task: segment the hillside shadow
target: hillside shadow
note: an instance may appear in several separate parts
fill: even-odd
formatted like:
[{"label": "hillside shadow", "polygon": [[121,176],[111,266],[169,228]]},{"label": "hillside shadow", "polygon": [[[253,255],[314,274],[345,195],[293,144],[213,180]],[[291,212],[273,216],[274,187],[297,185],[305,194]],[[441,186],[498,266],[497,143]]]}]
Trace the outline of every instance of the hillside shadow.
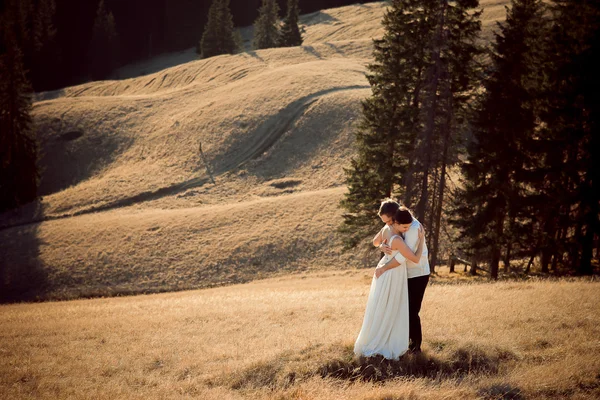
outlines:
[{"label": "hillside shadow", "polygon": [[61,97],[63,97],[65,93],[64,89],[57,89],[59,90],[48,91],[44,92],[34,93],[32,99],[33,102],[37,102],[51,100]]},{"label": "hillside shadow", "polygon": [[42,148],[40,161],[41,173],[39,189],[40,195],[46,195],[58,192],[90,178],[105,166],[110,164],[133,144],[135,140],[120,132],[114,132],[110,130],[96,131],[76,126],[57,118],[54,120],[40,125],[39,130],[49,130],[57,133],[50,135],[38,135],[44,138],[40,142]]},{"label": "hillside shadow", "polygon": [[49,285],[48,273],[43,262],[40,257],[40,247],[43,243],[39,238],[39,224],[31,224],[23,226],[0,230],[0,241],[2,249],[0,253],[0,303],[9,303],[25,301],[34,301],[43,300],[48,289]]},{"label": "hillside shadow", "polygon": [[148,75],[170,68],[190,62],[197,61],[199,57],[194,48],[189,48],[184,50],[159,54],[152,57],[125,65],[118,68],[111,74],[110,79],[119,80],[128,79]]},{"label": "hillside shadow", "polygon": [[[0,231],[8,228],[42,221],[44,218],[44,208],[42,198],[35,199],[36,200],[15,209],[0,213]],[[4,246],[0,247],[4,249]]]}]

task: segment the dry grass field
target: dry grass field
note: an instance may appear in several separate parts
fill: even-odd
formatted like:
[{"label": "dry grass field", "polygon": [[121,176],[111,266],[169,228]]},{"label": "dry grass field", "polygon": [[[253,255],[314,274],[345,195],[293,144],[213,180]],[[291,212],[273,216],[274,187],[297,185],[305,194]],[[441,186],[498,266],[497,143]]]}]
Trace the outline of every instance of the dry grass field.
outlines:
[{"label": "dry grass field", "polygon": [[427,289],[423,305],[424,353],[391,363],[353,358],[352,347],[361,324],[372,271],[350,269],[317,273],[304,273],[218,288],[141,296],[0,306],[0,398],[5,399],[246,399],[543,399],[555,398],[591,399],[600,397],[600,284],[596,281],[570,280],[432,285]]},{"label": "dry grass field", "polygon": [[[353,153],[353,134],[361,112],[360,101],[371,94],[364,72],[371,59],[372,38],[382,35],[380,21],[387,3],[381,2],[330,9],[300,17],[307,31],[302,47],[253,51],[199,61],[190,50],[123,67],[116,74],[123,79],[90,83],[36,95],[32,115],[42,145],[42,200],[0,216],[0,301],[48,300],[44,302],[0,305],[0,399],[354,399],[377,400],[422,399],[600,399],[600,284],[595,280],[527,280],[487,283],[485,278],[439,269],[425,295],[422,316],[425,335],[423,355],[407,356],[396,362],[354,358],[351,348],[360,328],[372,273],[375,253],[342,252],[340,238],[335,232],[343,214],[337,205],[344,194],[343,171]],[[490,40],[496,22],[504,19],[506,0],[483,0],[483,40]],[[211,184],[198,152],[200,142],[213,169],[217,184]],[[251,28],[243,29],[244,38],[251,37]]]}]

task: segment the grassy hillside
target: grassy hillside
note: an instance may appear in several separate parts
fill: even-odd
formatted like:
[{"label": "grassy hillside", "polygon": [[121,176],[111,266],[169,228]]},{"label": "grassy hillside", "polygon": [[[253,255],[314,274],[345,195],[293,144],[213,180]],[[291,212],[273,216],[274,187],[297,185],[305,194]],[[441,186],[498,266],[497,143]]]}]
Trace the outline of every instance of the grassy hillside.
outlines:
[{"label": "grassy hillside", "polygon": [[363,270],[346,270],[271,279],[253,283],[196,291],[118,298],[0,306],[0,398],[13,399],[93,398],[98,399],[328,399],[546,399],[553,398],[592,399],[600,397],[600,305],[598,281],[570,281],[448,285],[429,286],[423,303],[424,353],[421,357],[410,356],[397,363],[353,359],[352,347],[361,324],[372,274]]},{"label": "grassy hillside", "polygon": [[[305,15],[300,19],[307,32],[302,47],[254,51],[196,61],[179,53],[123,68],[120,75],[133,77],[121,80],[94,82],[37,95],[33,108],[34,123],[42,146],[41,200],[0,216],[0,290],[11,286],[19,298],[68,298],[84,295],[105,295],[195,288],[242,281],[284,271],[370,265],[374,260],[355,253],[342,254],[339,238],[334,233],[342,218],[337,204],[343,195],[343,171],[353,153],[353,133],[361,112],[360,101],[370,95],[365,66],[371,61],[372,38],[383,34],[380,22],[386,2],[343,7]],[[503,18],[505,1],[482,1],[484,38],[489,38],[495,22]],[[198,150],[200,144],[215,174],[216,184],[211,184]]]}]

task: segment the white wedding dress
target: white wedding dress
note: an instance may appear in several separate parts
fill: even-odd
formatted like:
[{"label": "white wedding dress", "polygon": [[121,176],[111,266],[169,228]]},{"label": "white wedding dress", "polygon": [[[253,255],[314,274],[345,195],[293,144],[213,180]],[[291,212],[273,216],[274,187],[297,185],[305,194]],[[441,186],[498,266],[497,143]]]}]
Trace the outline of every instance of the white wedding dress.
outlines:
[{"label": "white wedding dress", "polygon": [[[406,260],[397,250],[390,255],[385,255],[377,265],[382,266],[394,257],[400,262],[399,266],[383,273],[379,278],[373,277],[367,303],[362,327],[354,346],[354,353],[358,356],[370,357],[378,354],[383,356],[387,359],[397,359],[408,350],[409,340],[409,314]],[[393,236],[390,240],[390,245],[393,240],[403,240],[398,236]]]}]

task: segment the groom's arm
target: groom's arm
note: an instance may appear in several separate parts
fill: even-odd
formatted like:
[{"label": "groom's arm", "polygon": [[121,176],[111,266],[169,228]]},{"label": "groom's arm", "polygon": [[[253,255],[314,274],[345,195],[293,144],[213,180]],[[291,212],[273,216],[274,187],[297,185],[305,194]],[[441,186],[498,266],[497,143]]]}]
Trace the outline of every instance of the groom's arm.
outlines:
[{"label": "groom's arm", "polygon": [[385,238],[384,233],[386,229],[387,225],[384,225],[380,231],[374,237],[372,242],[375,247],[378,247],[384,242]]}]

